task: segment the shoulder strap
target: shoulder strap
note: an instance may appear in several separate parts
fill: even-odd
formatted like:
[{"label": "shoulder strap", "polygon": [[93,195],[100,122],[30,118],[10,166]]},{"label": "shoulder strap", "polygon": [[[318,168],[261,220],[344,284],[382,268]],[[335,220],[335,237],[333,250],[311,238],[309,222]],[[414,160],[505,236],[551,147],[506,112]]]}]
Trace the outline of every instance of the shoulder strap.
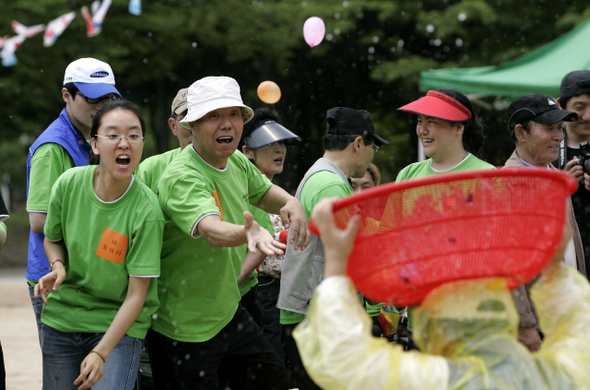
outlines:
[{"label": "shoulder strap", "polygon": [[343,181],[347,182],[348,179],[342,170],[337,166],[329,160],[324,158],[320,158],[312,165],[306,173],[300,183],[298,187],[295,195],[297,199],[300,199],[301,192],[304,185],[309,178],[314,174],[321,171],[329,171],[341,177]]},{"label": "shoulder strap", "polygon": [[564,170],[567,162],[566,154],[567,142],[567,132],[565,126],[563,127],[564,137],[559,146],[559,150],[557,163],[557,167],[562,170]]}]

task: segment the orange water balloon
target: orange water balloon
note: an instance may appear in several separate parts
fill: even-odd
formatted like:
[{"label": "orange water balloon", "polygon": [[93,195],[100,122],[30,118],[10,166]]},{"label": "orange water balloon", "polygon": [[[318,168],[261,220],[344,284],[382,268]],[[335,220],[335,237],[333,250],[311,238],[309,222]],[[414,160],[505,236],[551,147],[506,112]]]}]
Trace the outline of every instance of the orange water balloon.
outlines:
[{"label": "orange water balloon", "polygon": [[264,81],[257,87],[257,94],[261,101],[268,104],[272,104],[276,103],[280,100],[281,96],[281,91],[279,87],[275,82],[271,81]]}]

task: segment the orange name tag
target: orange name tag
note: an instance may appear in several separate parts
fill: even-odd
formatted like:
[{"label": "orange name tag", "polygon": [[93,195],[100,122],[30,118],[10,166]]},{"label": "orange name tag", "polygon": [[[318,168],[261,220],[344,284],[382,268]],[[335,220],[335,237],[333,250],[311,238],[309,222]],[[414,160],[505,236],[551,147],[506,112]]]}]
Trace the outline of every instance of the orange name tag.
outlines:
[{"label": "orange name tag", "polygon": [[217,192],[213,192],[212,195],[214,197],[217,207],[219,208],[221,220],[223,221],[224,220],[224,216],[223,211],[218,194]]},{"label": "orange name tag", "polygon": [[128,244],[129,237],[105,227],[96,253],[97,256],[109,261],[119,264],[123,264]]}]

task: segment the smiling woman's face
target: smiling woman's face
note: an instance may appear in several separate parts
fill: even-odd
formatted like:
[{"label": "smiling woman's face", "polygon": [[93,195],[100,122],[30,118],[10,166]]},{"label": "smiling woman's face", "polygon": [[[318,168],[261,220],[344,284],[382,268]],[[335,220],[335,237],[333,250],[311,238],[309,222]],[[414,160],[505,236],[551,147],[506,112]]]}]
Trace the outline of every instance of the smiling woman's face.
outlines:
[{"label": "smiling woman's face", "polygon": [[436,161],[437,159],[444,158],[457,153],[463,154],[462,141],[463,126],[457,123],[422,115],[418,115],[416,130],[418,136],[423,147],[424,154]]}]

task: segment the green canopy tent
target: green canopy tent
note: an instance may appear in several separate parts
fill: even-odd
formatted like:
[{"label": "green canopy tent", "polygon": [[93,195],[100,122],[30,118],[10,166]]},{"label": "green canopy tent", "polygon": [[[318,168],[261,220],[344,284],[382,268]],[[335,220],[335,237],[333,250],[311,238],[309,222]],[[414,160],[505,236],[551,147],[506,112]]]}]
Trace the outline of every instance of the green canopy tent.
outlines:
[{"label": "green canopy tent", "polygon": [[590,69],[590,53],[587,49],[590,38],[590,19],[589,19],[561,37],[542,47],[519,58],[500,65],[457,69],[439,69],[421,72],[419,88],[424,92],[434,89],[447,88],[455,89],[469,95],[500,96],[511,100],[524,95],[536,93],[544,93],[554,97],[558,96],[560,83],[564,75],[574,70]]}]

